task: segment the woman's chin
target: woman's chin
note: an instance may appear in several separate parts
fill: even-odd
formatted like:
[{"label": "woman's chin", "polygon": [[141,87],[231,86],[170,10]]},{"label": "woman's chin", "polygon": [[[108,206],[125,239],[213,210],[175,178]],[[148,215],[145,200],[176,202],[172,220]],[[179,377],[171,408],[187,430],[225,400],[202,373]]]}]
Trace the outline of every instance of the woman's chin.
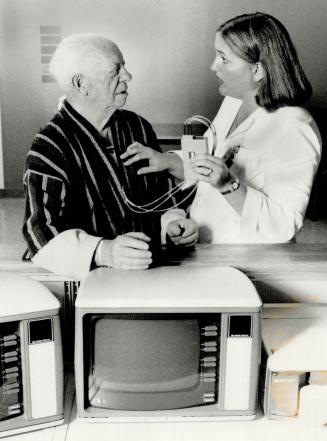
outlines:
[{"label": "woman's chin", "polygon": [[219,90],[218,88],[220,94],[223,96],[227,96],[228,94],[226,89],[223,84],[220,84],[219,86]]}]

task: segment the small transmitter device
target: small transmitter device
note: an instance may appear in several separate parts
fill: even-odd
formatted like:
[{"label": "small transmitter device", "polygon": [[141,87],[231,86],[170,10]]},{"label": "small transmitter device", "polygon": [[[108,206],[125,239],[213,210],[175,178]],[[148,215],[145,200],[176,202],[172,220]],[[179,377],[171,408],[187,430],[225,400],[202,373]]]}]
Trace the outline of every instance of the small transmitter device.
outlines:
[{"label": "small transmitter device", "polygon": [[183,135],[181,141],[181,147],[183,156],[184,176],[185,181],[195,181],[198,179],[192,170],[190,166],[190,159],[195,156],[201,154],[208,153],[208,143],[206,137],[189,135]]},{"label": "small transmitter device", "polygon": [[194,136],[192,132],[192,128],[191,123],[195,121],[205,125],[209,129],[211,130],[213,137],[213,146],[211,154],[214,155],[216,147],[216,131],[214,125],[205,117],[198,115],[194,115],[186,120],[184,123],[184,134],[181,139],[181,148],[183,156],[184,177],[185,181],[197,182],[198,176],[195,174],[190,166],[190,159],[195,156],[209,152],[208,145],[208,141],[207,137],[203,136]]}]

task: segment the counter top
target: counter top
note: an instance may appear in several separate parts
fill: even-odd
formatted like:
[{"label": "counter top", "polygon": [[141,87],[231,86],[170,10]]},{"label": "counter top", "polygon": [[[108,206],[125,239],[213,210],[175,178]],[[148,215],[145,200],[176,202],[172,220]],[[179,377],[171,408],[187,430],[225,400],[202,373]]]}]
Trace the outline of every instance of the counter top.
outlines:
[{"label": "counter top", "polygon": [[177,264],[197,266],[232,266],[244,272],[251,278],[257,280],[277,279],[280,280],[286,279],[307,280],[327,280],[327,244],[304,244],[288,243],[286,244],[265,244],[220,245],[198,244],[193,250],[181,249],[174,253],[162,253],[159,257],[160,263],[165,264]]},{"label": "counter top", "polygon": [[[193,248],[178,248],[167,250],[157,249],[153,251],[155,265],[211,266],[231,266],[239,269],[254,280],[308,280],[327,281],[327,244],[309,244],[287,243],[288,244],[228,245],[220,245],[198,244]],[[0,272],[16,272],[29,275],[50,275],[49,272],[29,262],[23,262],[24,244],[20,242],[16,242],[9,245],[0,247]]]}]

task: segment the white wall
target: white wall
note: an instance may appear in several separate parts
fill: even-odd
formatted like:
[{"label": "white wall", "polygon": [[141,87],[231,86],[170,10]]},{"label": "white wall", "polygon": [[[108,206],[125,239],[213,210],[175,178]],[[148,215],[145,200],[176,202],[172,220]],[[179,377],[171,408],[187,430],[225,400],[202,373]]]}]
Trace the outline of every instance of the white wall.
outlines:
[{"label": "white wall", "polygon": [[[2,113],[1,108],[2,110],[1,93],[1,75],[0,77],[0,190],[4,189],[4,174],[3,153],[3,149],[2,130]],[[3,46],[1,42],[3,41],[2,28],[0,25],[0,63],[3,58],[2,54]],[[1,7],[0,9],[0,15],[1,13]]]},{"label": "white wall", "polygon": [[315,106],[326,106],[327,74],[327,62],[325,54],[327,5],[327,0],[54,0],[0,0],[0,30],[2,35],[0,57],[0,71],[5,179],[5,188],[20,188],[25,158],[33,136],[53,114],[60,91],[54,83],[41,83],[40,46],[39,25],[61,25],[63,36],[78,32],[96,32],[104,34],[118,43],[125,57],[127,67],[133,75],[127,107],[138,112],[150,120],[160,135],[181,134],[182,124],[186,118],[194,114],[202,114],[212,119],[220,103],[215,76],[209,70],[214,54],[213,44],[216,27],[223,21],[237,14],[255,10],[271,13],[280,19],[285,24],[294,40],[305,69],[313,84],[315,91],[313,102]]},{"label": "white wall", "polygon": [[0,102],[0,189],[4,189],[4,174],[3,159],[3,155],[2,138],[2,133],[1,114],[1,100]]}]

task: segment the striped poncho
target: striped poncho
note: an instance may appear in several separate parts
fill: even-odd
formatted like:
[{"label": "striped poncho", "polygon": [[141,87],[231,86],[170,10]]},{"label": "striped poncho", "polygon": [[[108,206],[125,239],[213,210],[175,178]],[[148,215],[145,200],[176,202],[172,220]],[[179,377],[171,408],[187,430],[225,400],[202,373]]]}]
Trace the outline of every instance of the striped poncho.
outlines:
[{"label": "striped poncho", "polygon": [[[124,110],[116,110],[108,122],[106,128],[108,137],[101,134],[66,101],[52,120],[36,135],[27,157],[24,183],[26,204],[23,233],[28,245],[28,257],[32,257],[53,238],[60,233],[70,229],[80,229],[91,235],[112,239],[121,234],[132,231],[145,232],[155,243],[160,241],[160,213],[151,213],[139,214],[132,211],[126,205],[124,194],[138,206],[154,200],[169,190],[173,183],[167,172],[152,173],[138,177],[137,170],[145,164],[141,162],[125,167],[120,157],[130,144],[136,141],[160,151],[156,136],[150,124],[144,119],[132,112]],[[174,204],[170,199],[168,206]]]}]

